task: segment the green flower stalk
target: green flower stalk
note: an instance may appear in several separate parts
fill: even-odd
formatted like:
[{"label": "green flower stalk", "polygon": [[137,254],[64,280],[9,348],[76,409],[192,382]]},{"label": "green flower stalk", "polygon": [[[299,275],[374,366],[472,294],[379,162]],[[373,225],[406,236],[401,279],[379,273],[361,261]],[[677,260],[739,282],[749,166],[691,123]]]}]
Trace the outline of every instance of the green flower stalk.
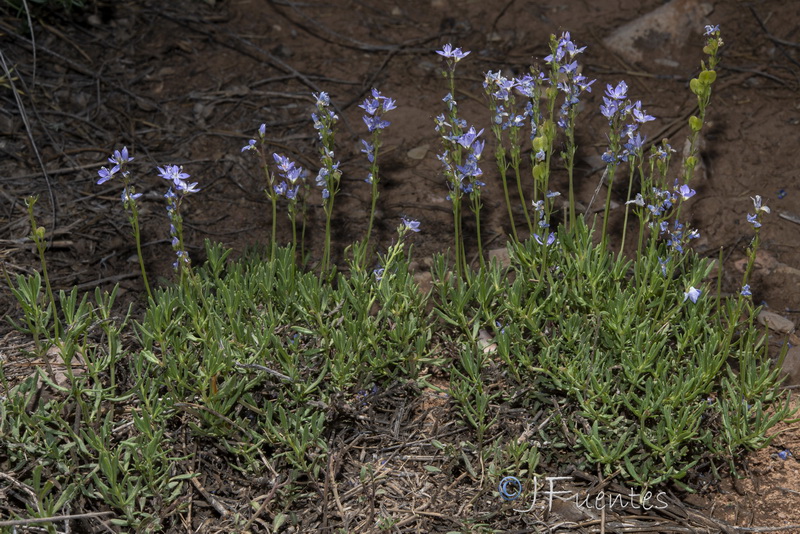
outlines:
[{"label": "green flower stalk", "polygon": [[[287,209],[292,229],[292,246],[296,254],[298,249],[297,244],[297,217],[298,209],[297,205],[301,187],[305,182],[306,174],[305,170],[287,157],[273,152],[273,157],[279,169],[279,176],[285,180],[274,186],[273,191],[276,196],[284,196],[288,201]],[[304,190],[304,198],[308,192]]]},{"label": "green flower stalk", "polygon": [[143,195],[136,192],[135,187],[131,182],[128,164],[135,159],[130,156],[126,146],[121,151],[116,149],[108,161],[112,164],[111,168],[102,167],[98,172],[100,178],[97,182],[98,186],[112,179],[119,173],[122,178],[124,186],[121,197],[124,208],[129,214],[129,219],[133,232],[136,244],[138,260],[144,284],[149,298],[152,299],[152,293],[148,280],[143,258],[137,200]]},{"label": "green flower stalk", "polygon": [[708,38],[703,50],[708,56],[708,63],[701,60],[701,71],[698,76],[690,81],[690,89],[697,97],[698,115],[693,115],[688,119],[691,132],[689,139],[690,143],[689,151],[683,163],[683,184],[689,183],[692,178],[694,169],[698,162],[697,154],[699,133],[704,125],[707,108],[710,102],[712,85],[716,79],[716,73],[715,69],[719,62],[718,55],[719,49],[724,45],[718,26],[706,25],[704,34]]},{"label": "green flower stalk", "polygon": [[265,177],[267,185],[264,191],[271,205],[271,229],[270,252],[270,260],[274,259],[277,239],[277,202],[278,194],[275,190],[276,185],[276,180],[269,168],[267,160],[266,141],[266,124],[261,124],[258,131],[260,140],[252,139],[241,150],[242,152],[247,151],[253,151],[258,155]]},{"label": "green flower stalk", "polygon": [[370,97],[366,98],[360,106],[365,112],[363,119],[371,135],[371,142],[361,139],[363,147],[362,151],[366,156],[370,164],[369,174],[365,181],[371,185],[371,206],[368,226],[364,244],[368,246],[372,231],[379,192],[378,188],[379,178],[378,156],[381,145],[381,132],[391,124],[382,118],[382,114],[397,108],[394,100],[383,96],[380,92],[373,88]]},{"label": "green flower stalk", "polygon": [[[566,148],[561,154],[568,172],[569,186],[569,228],[574,228],[576,221],[576,215],[573,178],[574,170],[574,160],[577,149],[574,136],[575,132],[575,123],[578,112],[579,96],[584,92],[591,92],[591,85],[597,80],[590,80],[579,73],[579,66],[575,56],[583,52],[586,47],[577,47],[571,40],[569,32],[565,32],[557,41],[554,35],[551,39],[551,54],[544,58],[545,62],[551,65],[551,76],[550,83],[555,84],[557,90],[564,93],[564,100],[561,106],[557,124],[566,134]],[[551,100],[551,117],[553,104]]]},{"label": "green flower stalk", "polygon": [[317,112],[311,115],[314,122],[314,128],[318,130],[318,135],[321,143],[320,152],[322,166],[316,178],[316,185],[322,188],[322,196],[323,208],[326,216],[325,237],[324,249],[321,264],[321,273],[327,273],[330,269],[330,261],[331,223],[335,196],[338,191],[342,174],[339,168],[339,161],[334,161],[334,126],[339,117],[330,109],[330,96],[324,92],[313,95],[316,101]]},{"label": "green flower stalk", "polygon": [[436,130],[442,137],[444,152],[437,156],[443,164],[445,177],[447,181],[450,192],[448,199],[451,201],[454,219],[454,248],[456,271],[459,277],[467,273],[468,268],[465,255],[461,216],[461,204],[463,193],[457,171],[457,167],[462,164],[462,146],[455,140],[463,134],[466,122],[458,117],[458,109],[455,97],[455,89],[454,74],[457,63],[471,52],[464,52],[459,48],[454,48],[449,44],[445,44],[442,50],[435,52],[446,59],[446,67],[442,72],[443,76],[448,80],[449,92],[443,99],[448,108],[447,119],[444,114],[436,117]]},{"label": "green flower stalk", "polygon": [[[510,80],[504,77],[499,71],[495,73],[488,71],[485,77],[484,88],[489,100],[490,109],[493,115],[491,128],[497,140],[495,155],[502,182],[511,228],[513,239],[518,242],[518,236],[509,195],[507,176],[509,167],[513,169],[517,184],[517,189],[523,209],[524,215],[528,226],[529,234],[533,234],[533,227],[528,211],[522,184],[520,171],[521,157],[521,150],[519,137],[521,127],[525,124],[525,117],[533,113],[534,105],[529,101],[523,114],[518,114],[515,97],[512,91],[517,90],[533,99],[534,84],[532,76],[526,76],[520,79],[514,78]],[[510,147],[509,153],[511,160],[509,164],[505,144],[506,131]],[[531,120],[534,132],[536,127],[535,120]]]},{"label": "green flower stalk", "polygon": [[[44,227],[38,226],[36,220],[34,212],[34,206],[38,200],[38,196],[30,196],[25,199],[25,202],[31,227],[31,238],[35,243],[40,261],[42,272],[42,277],[45,282],[47,296],[50,303],[53,315],[54,333],[54,339],[58,340],[60,336],[60,321],[58,317],[56,305],[54,296],[47,271],[47,265],[44,252],[47,246],[45,237],[46,231]],[[48,366],[49,368],[49,360],[46,360]],[[50,373],[52,378],[52,371]]]},{"label": "green flower stalk", "polygon": [[158,167],[160,177],[171,182],[170,187],[164,197],[167,201],[167,211],[170,222],[171,243],[177,257],[172,267],[176,272],[180,271],[182,280],[191,273],[191,262],[188,252],[184,246],[183,227],[183,218],[180,212],[181,204],[187,195],[198,192],[197,182],[189,183],[185,180],[191,176],[187,173],[183,172],[183,168],[175,165],[168,165],[163,168]]}]

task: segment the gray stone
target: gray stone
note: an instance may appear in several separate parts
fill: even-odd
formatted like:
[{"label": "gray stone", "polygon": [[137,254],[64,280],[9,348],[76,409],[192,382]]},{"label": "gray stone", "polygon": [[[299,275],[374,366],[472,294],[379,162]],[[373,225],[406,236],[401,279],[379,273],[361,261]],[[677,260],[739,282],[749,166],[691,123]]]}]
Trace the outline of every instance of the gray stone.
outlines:
[{"label": "gray stone", "polygon": [[790,320],[773,312],[766,310],[761,310],[758,316],[759,323],[778,333],[787,334],[794,332],[795,328],[795,324]]},{"label": "gray stone", "polygon": [[630,63],[654,62],[661,67],[681,63],[675,61],[678,52],[688,41],[693,31],[696,35],[702,33],[706,15],[713,11],[713,5],[697,0],[673,0],[621,27],[604,39],[604,44]]},{"label": "gray stone", "polygon": [[488,251],[488,257],[490,262],[495,260],[499,263],[501,267],[509,267],[511,263],[510,255],[507,248],[506,247],[494,249]]},{"label": "gray stone", "polygon": [[786,381],[781,385],[788,386],[796,386],[800,385],[800,346],[794,346],[789,349],[786,354],[781,368],[786,377]]}]

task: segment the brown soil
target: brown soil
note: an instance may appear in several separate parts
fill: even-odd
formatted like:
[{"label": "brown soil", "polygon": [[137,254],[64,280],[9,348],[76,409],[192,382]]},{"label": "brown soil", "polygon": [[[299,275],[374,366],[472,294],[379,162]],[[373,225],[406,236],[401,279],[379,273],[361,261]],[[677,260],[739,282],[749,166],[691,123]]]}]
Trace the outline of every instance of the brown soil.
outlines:
[{"label": "brown soil", "polygon": [[[0,18],[2,58],[14,72],[21,99],[1,86],[0,139],[0,256],[9,274],[33,272],[38,262],[26,237],[30,232],[22,198],[39,194],[38,222],[54,233],[48,260],[55,288],[110,286],[120,283],[130,301],[141,305],[142,286],[117,182],[96,186],[97,172],[113,149],[126,145],[135,157],[134,174],[142,199],[144,254],[150,273],[170,279],[173,259],[162,195],[165,186],[154,166],[179,163],[203,191],[189,199],[185,213],[187,238],[194,261],[202,261],[202,241],[209,237],[237,250],[269,240],[269,206],[263,195],[264,182],[251,155],[240,150],[264,122],[272,148],[317,171],[316,133],[311,124],[312,92],[327,91],[342,118],[336,141],[345,176],[335,212],[335,257],[365,233],[368,215],[367,163],[359,151],[365,132],[358,105],[372,87],[397,100],[398,109],[385,117],[393,123],[385,132],[377,232],[379,248],[389,245],[402,215],[421,221],[422,232],[415,238],[414,253],[423,269],[432,253],[448,249],[452,242],[452,216],[435,153],[441,149],[432,123],[446,91],[435,50],[448,41],[474,53],[459,64],[457,86],[462,115],[475,124],[489,125],[481,83],[488,68],[519,74],[547,54],[548,35],[566,30],[588,49],[581,58],[585,74],[598,80],[583,107],[578,169],[579,201],[587,203],[600,177],[598,157],[604,150],[605,121],[597,111],[604,85],[626,79],[632,96],[659,119],[645,130],[653,139],[668,135],[679,149],[686,135],[685,116],[695,102],[687,83],[698,67],[702,44],[699,30],[675,56],[677,68],[651,63],[631,65],[602,45],[611,31],[663,4],[657,0],[610,0],[563,2],[420,0],[397,1],[347,0],[320,2],[178,0],[174,2],[100,2],[98,8],[65,18],[54,12],[33,21],[35,64],[30,30],[9,14]],[[800,312],[800,250],[796,236],[800,226],[800,182],[797,177],[797,140],[800,133],[800,3],[769,0],[746,3],[717,1],[706,22],[722,27],[725,44],[705,137],[704,169],[693,186],[698,193],[685,216],[703,234],[695,249],[714,258],[723,250],[724,291],[737,292],[742,277],[733,264],[743,256],[753,230],[744,218],[752,209],[751,197],[760,193],[772,210],[762,229],[762,249],[770,259],[751,280],[755,300],[796,321]],[[786,423],[773,445],[744,459],[747,479],[727,481],[685,501],[703,513],[741,527],[793,527],[785,531],[800,532],[800,467],[796,458],[779,459],[778,451],[800,451],[800,426]],[[385,468],[411,473],[389,489],[383,512],[405,518],[401,531],[425,532],[464,529],[439,518],[440,504],[426,494],[435,477],[417,468],[406,450],[403,463]],[[488,248],[502,247],[509,231],[501,188],[488,160],[483,239]],[[314,255],[321,251],[323,212],[315,206],[311,211],[307,245]],[[21,338],[2,325],[0,359],[12,360]],[[15,316],[10,294],[0,293],[0,308]],[[287,241],[289,224],[281,215],[280,239]],[[438,494],[438,499],[474,497],[450,491]],[[417,413],[435,413],[436,402]],[[513,521],[496,526],[514,531]],[[351,523],[352,532],[370,530]],[[773,335],[775,347],[785,341]],[[616,236],[622,221],[614,220]]]}]

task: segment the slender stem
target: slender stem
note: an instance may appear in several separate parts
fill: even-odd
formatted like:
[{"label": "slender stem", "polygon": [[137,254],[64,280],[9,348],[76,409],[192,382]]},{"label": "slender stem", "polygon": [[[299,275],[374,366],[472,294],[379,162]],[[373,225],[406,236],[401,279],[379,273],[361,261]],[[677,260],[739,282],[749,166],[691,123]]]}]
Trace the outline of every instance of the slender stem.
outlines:
[{"label": "slender stem", "polygon": [[[523,190],[520,169],[519,147],[512,149],[512,166],[514,170],[517,184],[517,189],[523,209],[523,213],[529,229],[529,233],[533,234],[533,226],[527,207],[527,202]],[[516,240],[516,233],[515,238]]]},{"label": "slender stem", "polygon": [[474,196],[472,200],[474,215],[475,213],[476,227],[476,233],[478,252],[481,267],[485,267],[485,262],[483,254],[481,233],[480,216],[481,205],[480,202],[480,192],[476,190],[473,193]]},{"label": "slender stem", "polygon": [[277,232],[277,196],[274,191],[270,191],[270,196],[272,207],[272,229],[271,238],[270,257],[271,261],[275,259],[276,250]]},{"label": "slender stem", "polygon": [[[461,251],[462,245],[460,231],[461,226],[460,219],[460,211],[459,200],[454,196],[453,203],[454,225],[454,236],[455,258],[456,269],[458,277],[462,278],[462,262],[461,258],[462,256]],[[456,195],[459,193],[455,191],[451,194]]]},{"label": "slender stem", "polygon": [[133,202],[130,221],[132,226],[136,244],[137,254],[144,285],[150,300],[154,299],[153,298],[150,286],[148,280],[144,263],[141,243],[140,228],[138,218],[138,210]]},{"label": "slender stem", "polygon": [[[509,193],[509,190],[507,182],[507,168],[508,168],[505,157],[505,151],[502,146],[498,146],[496,153],[497,164],[500,171],[508,214],[513,238],[514,241],[519,241],[516,229]],[[499,137],[497,142],[500,142]]]},{"label": "slender stem", "polygon": [[[622,258],[625,244],[626,233],[627,229],[627,224],[629,212],[629,206],[631,206],[627,203],[631,198],[633,181],[634,173],[634,163],[635,162],[631,161],[631,166],[629,176],[629,184],[626,201],[625,208],[623,224],[622,240],[620,245],[619,258]],[[640,173],[641,175],[641,167],[639,167]],[[632,160],[633,158],[636,156],[632,156]]]},{"label": "slender stem", "polygon": [[607,180],[607,193],[603,221],[601,240],[602,247],[605,249],[607,245],[607,231],[610,208],[611,196],[613,182],[616,171],[616,164],[612,164],[607,167],[608,171]]}]

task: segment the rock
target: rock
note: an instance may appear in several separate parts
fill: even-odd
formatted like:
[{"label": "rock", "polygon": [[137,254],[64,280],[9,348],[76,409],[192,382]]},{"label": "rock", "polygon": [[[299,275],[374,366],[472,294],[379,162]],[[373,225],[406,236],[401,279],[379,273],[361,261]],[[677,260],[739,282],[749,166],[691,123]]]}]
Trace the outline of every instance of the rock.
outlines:
[{"label": "rock", "polygon": [[488,251],[488,256],[490,263],[494,260],[498,261],[501,267],[509,267],[511,263],[510,255],[508,249],[504,247],[505,248],[501,248],[493,249]]},{"label": "rock", "polygon": [[675,57],[689,39],[691,32],[700,32],[706,23],[705,16],[713,11],[713,5],[697,0],[673,0],[621,27],[603,40],[604,44],[630,63],[653,62],[662,66],[676,65]]},{"label": "rock", "polygon": [[486,354],[494,353],[496,351],[497,347],[496,343],[494,343],[493,338],[486,330],[482,329],[479,331],[478,346]]},{"label": "rock", "polygon": [[795,324],[790,320],[773,312],[766,310],[761,310],[758,316],[759,323],[766,326],[773,331],[784,334],[790,334],[794,332],[795,328]]},{"label": "rock", "polygon": [[[765,274],[769,274],[781,264],[769,253],[761,249],[756,252],[756,256],[754,265],[754,269],[759,270],[764,270]],[[749,259],[745,257],[734,262],[734,266],[739,272],[743,273],[747,267]]]},{"label": "rock", "polygon": [[419,272],[415,272],[413,275],[414,280],[417,284],[421,293],[424,294],[428,293],[432,287],[432,274],[428,271],[421,271]]},{"label": "rock", "polygon": [[428,144],[424,144],[411,149],[407,153],[408,157],[413,160],[422,160],[426,155],[430,147]]},{"label": "rock", "polygon": [[792,346],[787,352],[781,367],[782,371],[786,376],[786,381],[782,384],[785,386],[796,386],[800,385],[800,346]]},{"label": "rock", "polygon": [[[693,170],[693,174],[694,178],[704,181],[708,179],[707,167],[706,167],[703,155],[705,148],[705,141],[703,136],[699,135],[698,137],[695,156],[697,159],[697,163]],[[691,155],[691,143],[689,138],[687,137],[684,144],[683,155],[684,160]]]}]

